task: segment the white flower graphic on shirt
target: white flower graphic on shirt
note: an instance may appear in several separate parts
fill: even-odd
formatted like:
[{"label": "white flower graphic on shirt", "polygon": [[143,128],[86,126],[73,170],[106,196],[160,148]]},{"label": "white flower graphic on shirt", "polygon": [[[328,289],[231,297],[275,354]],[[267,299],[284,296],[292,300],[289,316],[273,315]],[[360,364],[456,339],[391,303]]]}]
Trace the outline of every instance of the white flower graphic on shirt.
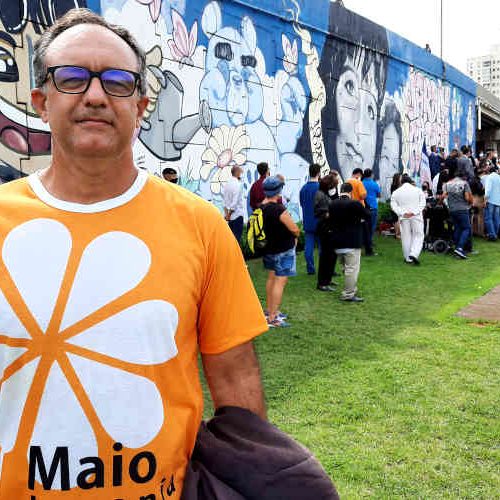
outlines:
[{"label": "white flower graphic on shirt", "polygon": [[[49,219],[34,219],[13,229],[6,237],[2,249],[2,273],[7,277],[0,281],[0,478],[4,456],[16,447],[39,446],[48,453],[53,453],[58,446],[67,446],[70,451],[70,478],[74,487],[75,471],[81,468],[79,458],[98,455],[98,437],[103,435],[130,448],[140,448],[152,442],[164,424],[164,402],[154,382],[142,375],[145,364],[152,373],[155,365],[164,363],[178,354],[174,338],[178,322],[178,313],[173,305],[163,300],[133,301],[133,291],[146,277],[151,264],[151,254],[145,243],[129,233],[114,231],[100,235],[83,248],[74,248],[70,232],[62,223]],[[52,488],[60,488],[57,477]]]}]

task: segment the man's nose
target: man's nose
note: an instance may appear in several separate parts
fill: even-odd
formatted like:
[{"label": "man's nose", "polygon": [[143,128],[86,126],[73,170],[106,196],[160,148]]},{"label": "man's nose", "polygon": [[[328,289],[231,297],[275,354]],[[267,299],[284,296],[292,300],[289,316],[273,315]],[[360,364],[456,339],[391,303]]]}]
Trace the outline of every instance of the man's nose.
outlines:
[{"label": "man's nose", "polygon": [[89,86],[87,90],[84,94],[84,101],[90,105],[100,105],[104,103],[107,99],[107,95],[103,88],[101,82],[97,76],[93,76],[90,81]]}]

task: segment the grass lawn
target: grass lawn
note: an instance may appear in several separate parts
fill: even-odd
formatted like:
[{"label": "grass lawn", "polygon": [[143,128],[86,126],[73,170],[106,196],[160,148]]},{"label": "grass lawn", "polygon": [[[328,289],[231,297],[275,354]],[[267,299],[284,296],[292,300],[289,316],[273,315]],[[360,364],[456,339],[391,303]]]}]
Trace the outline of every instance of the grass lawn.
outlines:
[{"label": "grass lawn", "polygon": [[[500,283],[500,243],[477,242],[476,248],[481,254],[466,261],[425,253],[420,268],[403,264],[399,241],[381,237],[377,242],[378,257],[363,258],[359,283],[363,304],[340,303],[338,292],[330,294],[315,291],[315,276],[306,276],[303,254],[298,254],[298,276],[288,283],[282,308],[293,326],[287,329],[275,329],[260,337],[256,343],[261,362],[270,420],[312,450],[333,479],[342,498],[413,498],[431,499],[454,498],[489,499],[500,498],[500,324],[467,321],[453,316],[459,309]],[[249,267],[260,297],[264,300],[266,274],[260,261],[250,261]]]}]

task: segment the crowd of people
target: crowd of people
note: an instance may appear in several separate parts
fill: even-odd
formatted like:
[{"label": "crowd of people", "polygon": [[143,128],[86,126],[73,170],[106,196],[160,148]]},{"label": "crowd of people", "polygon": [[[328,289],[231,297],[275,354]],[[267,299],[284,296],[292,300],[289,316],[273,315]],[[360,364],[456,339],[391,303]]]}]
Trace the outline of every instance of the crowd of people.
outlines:
[{"label": "crowd of people", "polygon": [[[392,180],[389,202],[392,214],[383,222],[390,225],[393,235],[401,241],[404,263],[419,266],[423,248],[441,252],[446,251],[463,260],[476,253],[473,248],[473,234],[495,241],[500,237],[500,178],[496,153],[492,151],[475,159],[469,146],[453,150],[446,157],[442,149],[432,145],[429,162],[433,183],[424,182],[419,187],[412,177],[405,173],[395,174]],[[307,275],[317,275],[316,288],[319,292],[335,292],[339,284],[332,280],[341,274],[345,277],[339,300],[355,303],[364,302],[358,292],[357,283],[361,265],[362,249],[367,257],[375,257],[373,238],[379,226],[379,201],[382,195],[382,190],[371,169],[354,168],[349,178],[342,182],[340,174],[334,170],[321,177],[319,164],[310,164],[309,179],[300,192],[304,238],[304,253]],[[266,287],[266,316],[269,328],[290,326],[286,315],[279,310],[288,278],[296,275],[296,245],[301,231],[286,209],[286,198],[282,196],[286,180],[280,175],[271,176],[267,163],[260,163],[258,167],[259,178],[251,187],[249,195],[250,210],[262,209],[266,246],[262,250],[264,265],[269,272]],[[240,182],[241,168],[233,167],[233,178],[223,191],[225,217],[236,238],[240,239],[243,226],[243,190]],[[315,248],[319,251],[317,271],[315,263]],[[238,222],[236,230],[234,222],[237,218]]]}]

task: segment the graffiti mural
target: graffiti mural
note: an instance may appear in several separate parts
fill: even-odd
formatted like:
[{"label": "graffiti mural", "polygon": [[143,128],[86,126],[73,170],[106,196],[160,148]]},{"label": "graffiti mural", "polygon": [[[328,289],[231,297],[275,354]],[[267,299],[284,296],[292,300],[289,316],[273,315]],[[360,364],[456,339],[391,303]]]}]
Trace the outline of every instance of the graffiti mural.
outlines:
[{"label": "graffiti mural", "polygon": [[[319,72],[324,84],[326,101],[321,113],[323,143],[330,168],[337,170],[344,179],[349,177],[353,168],[357,167],[374,169],[379,152],[377,148],[381,109],[384,98],[387,69],[388,42],[385,29],[367,20],[356,15],[337,4],[330,5],[329,30],[331,35],[327,37],[323,47],[319,68]],[[309,126],[319,119],[309,113]],[[311,147],[306,141],[306,151]]]},{"label": "graffiti mural", "polygon": [[30,101],[30,93],[33,83],[32,61],[33,45],[40,34],[60,16],[75,6],[87,7],[86,0],[13,0],[0,2],[0,182],[9,181],[48,165],[51,151],[50,130],[36,115]]},{"label": "graffiti mural", "polygon": [[437,73],[435,58],[385,29],[328,0],[317,0],[314,5],[304,0],[253,0],[245,2],[201,0],[0,0],[0,177],[7,181],[46,166],[50,160],[50,130],[35,115],[28,99],[32,83],[31,61],[33,44],[39,34],[73,6],[87,6],[99,11],[109,21],[126,26],[139,39],[147,54],[147,85],[150,101],[133,146],[136,164],[159,176],[165,167],[176,168],[182,185],[222,208],[222,191],[234,164],[243,167],[245,193],[257,177],[256,164],[266,160],[272,171],[286,177],[288,208],[296,219],[300,218],[299,189],[307,179],[309,162],[320,163],[323,174],[334,168],[346,179],[355,167],[372,168],[385,193],[392,174],[406,170],[419,182],[427,179],[426,152],[433,144],[449,150],[466,143],[473,145],[475,134],[475,92],[455,69],[450,78]]}]

